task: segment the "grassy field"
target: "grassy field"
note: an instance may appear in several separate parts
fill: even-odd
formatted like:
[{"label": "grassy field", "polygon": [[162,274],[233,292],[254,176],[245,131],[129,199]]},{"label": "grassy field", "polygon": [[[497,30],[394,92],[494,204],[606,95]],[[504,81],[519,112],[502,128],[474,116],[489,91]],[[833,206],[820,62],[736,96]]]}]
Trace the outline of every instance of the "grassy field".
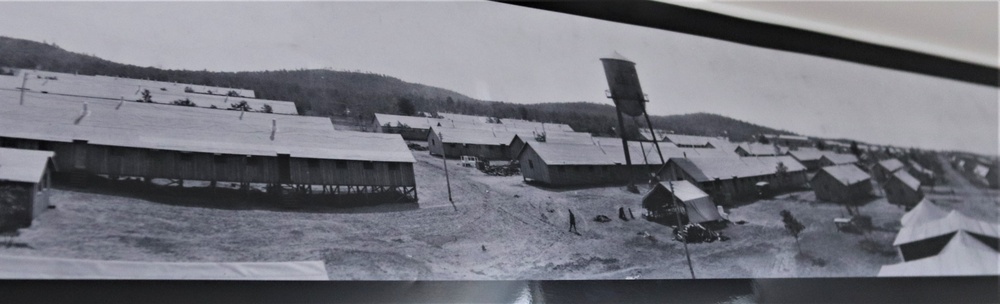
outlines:
[{"label": "grassy field", "polygon": [[[578,189],[545,189],[523,183],[520,176],[492,177],[449,160],[454,203],[448,202],[441,158],[430,157],[426,152],[414,152],[420,203],[312,212],[275,209],[205,208],[159,203],[137,198],[67,190],[53,190],[52,201],[57,208],[46,212],[16,239],[18,246],[0,249],[0,254],[139,261],[277,261],[324,260],[332,279],[473,279],[563,279],[690,278],[682,244],[672,239],[668,227],[641,219],[640,195],[627,192],[621,187]],[[748,222],[743,225],[731,225],[722,231],[731,241],[689,245],[697,278],[875,276],[881,265],[899,262],[891,245],[903,211],[879,197],[861,208],[861,212],[872,217],[876,229],[867,235],[839,233],[831,220],[846,213],[839,205],[815,202],[812,192],[796,192],[731,209],[729,218]],[[938,186],[933,197],[965,210],[994,210],[992,214],[980,212],[980,216],[996,218],[996,193],[975,189],[950,192],[947,186]],[[807,226],[800,238],[801,254],[780,221],[779,210],[789,210]],[[568,233],[568,208],[578,217],[580,235]],[[637,219],[625,222],[616,217],[618,207],[631,208]],[[590,220],[599,213],[614,219],[607,224]]]}]

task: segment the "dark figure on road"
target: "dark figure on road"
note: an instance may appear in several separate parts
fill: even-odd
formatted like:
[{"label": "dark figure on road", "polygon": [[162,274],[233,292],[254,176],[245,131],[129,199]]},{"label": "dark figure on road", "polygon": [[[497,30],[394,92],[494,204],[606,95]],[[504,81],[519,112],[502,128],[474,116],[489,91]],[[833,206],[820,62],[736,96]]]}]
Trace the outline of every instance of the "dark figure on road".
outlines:
[{"label": "dark figure on road", "polygon": [[632,212],[631,208],[628,208],[629,216],[632,217],[630,218],[634,220],[635,218],[633,213]]},{"label": "dark figure on road", "polygon": [[575,215],[573,214],[571,210],[568,209],[569,213],[569,219],[570,223],[569,232],[577,232],[576,221]]},{"label": "dark figure on road", "polygon": [[625,216],[624,207],[620,207],[619,210],[619,217],[621,220],[628,221],[628,218]]}]

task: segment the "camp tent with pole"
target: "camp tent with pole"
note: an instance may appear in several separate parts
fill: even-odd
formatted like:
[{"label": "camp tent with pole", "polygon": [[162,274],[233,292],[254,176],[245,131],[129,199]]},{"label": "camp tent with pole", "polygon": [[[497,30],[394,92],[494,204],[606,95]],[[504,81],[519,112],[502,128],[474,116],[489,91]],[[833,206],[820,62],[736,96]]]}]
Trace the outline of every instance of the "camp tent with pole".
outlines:
[{"label": "camp tent with pole", "polygon": [[[673,195],[677,202],[682,202],[687,208],[689,222],[696,223],[715,221],[723,219],[716,206],[707,193],[701,190],[693,184],[687,181],[673,181]],[[650,211],[654,216],[658,213],[663,212],[669,208],[674,200],[671,197],[671,185],[666,181],[655,183],[651,190],[644,195],[642,202],[643,207]]]}]

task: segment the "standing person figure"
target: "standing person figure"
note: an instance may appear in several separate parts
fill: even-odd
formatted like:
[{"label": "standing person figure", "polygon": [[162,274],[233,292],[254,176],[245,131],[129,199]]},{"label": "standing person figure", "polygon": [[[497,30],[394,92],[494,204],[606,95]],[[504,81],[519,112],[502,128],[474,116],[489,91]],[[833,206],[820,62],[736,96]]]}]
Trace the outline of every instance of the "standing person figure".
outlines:
[{"label": "standing person figure", "polygon": [[576,220],[575,216],[572,212],[572,211],[568,209],[569,213],[569,219],[570,223],[569,232],[572,232],[577,233]]}]

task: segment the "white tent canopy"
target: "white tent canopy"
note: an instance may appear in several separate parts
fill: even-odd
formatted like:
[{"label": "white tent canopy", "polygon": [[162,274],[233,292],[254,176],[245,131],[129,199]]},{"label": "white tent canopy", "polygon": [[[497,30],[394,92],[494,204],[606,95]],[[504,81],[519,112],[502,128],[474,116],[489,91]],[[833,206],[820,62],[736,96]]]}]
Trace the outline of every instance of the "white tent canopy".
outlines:
[{"label": "white tent canopy", "polygon": [[893,245],[897,246],[959,231],[964,231],[990,237],[997,238],[1000,236],[1000,225],[971,218],[960,213],[958,211],[952,210],[949,214],[942,218],[914,226],[904,226],[898,233]]},{"label": "white tent canopy", "polygon": [[920,276],[971,276],[984,275],[995,276],[1000,275],[1000,268],[997,267],[1000,260],[1000,254],[996,251],[964,232],[958,232],[938,255],[903,263],[882,266],[878,274],[879,277]]},{"label": "white tent canopy", "polygon": [[901,222],[904,227],[910,227],[933,221],[947,216],[949,212],[945,209],[924,198],[910,211],[904,214],[901,219]]}]

